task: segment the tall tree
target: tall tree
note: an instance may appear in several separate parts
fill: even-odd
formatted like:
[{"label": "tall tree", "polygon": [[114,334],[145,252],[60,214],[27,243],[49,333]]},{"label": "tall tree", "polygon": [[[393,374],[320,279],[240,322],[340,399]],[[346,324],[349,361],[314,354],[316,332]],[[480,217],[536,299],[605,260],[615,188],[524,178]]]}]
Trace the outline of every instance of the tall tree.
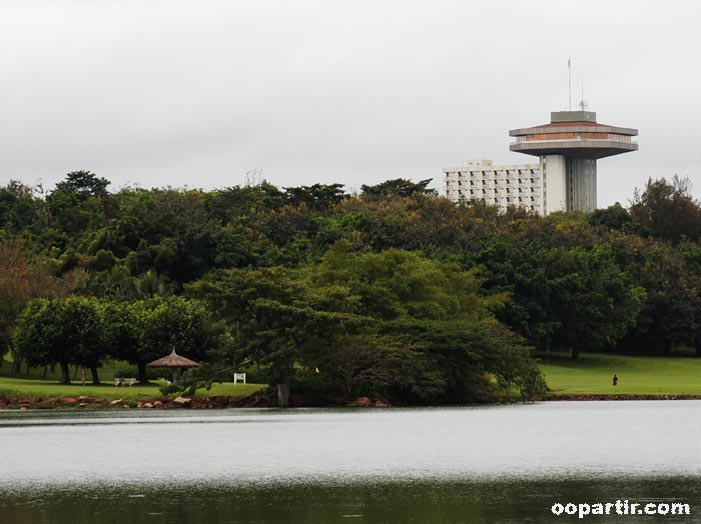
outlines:
[{"label": "tall tree", "polygon": [[344,184],[333,184],[329,185],[319,184],[315,184],[311,186],[302,186],[285,188],[285,194],[287,201],[293,205],[305,204],[309,208],[316,211],[324,211],[332,207],[348,197],[343,190]]},{"label": "tall tree", "polygon": [[11,348],[12,336],[17,318],[30,299],[40,297],[65,297],[85,281],[85,273],[79,269],[65,274],[59,279],[55,274],[55,268],[48,258],[33,251],[25,241],[14,238],[7,238],[0,241],[0,363],[2,358]]},{"label": "tall tree", "polygon": [[16,180],[10,180],[6,186],[0,188],[0,226],[5,228],[14,234],[30,228],[38,212],[40,201],[34,197],[32,188]]},{"label": "tall tree", "polygon": [[376,185],[362,185],[361,189],[363,196],[371,198],[392,195],[400,197],[409,197],[415,194],[421,194],[434,196],[438,195],[436,191],[427,187],[433,179],[427,179],[416,182],[409,180],[401,178],[397,179],[389,180]]},{"label": "tall tree", "polygon": [[663,178],[655,180],[649,178],[642,193],[636,189],[630,209],[631,216],[639,223],[650,231],[654,237],[676,243],[684,239],[695,241],[701,239],[701,207],[696,199],[691,195],[691,182],[689,178],[675,175],[670,182]]},{"label": "tall tree", "polygon": [[[521,229],[493,240],[481,254],[479,260],[485,267],[491,289],[512,294],[512,300],[497,315],[509,326],[524,336],[541,350],[546,351],[553,347],[569,350],[574,361],[581,351],[612,349],[634,323],[645,299],[645,294],[619,266],[610,248],[604,244],[581,247],[558,247],[547,245],[564,243],[559,237],[564,237],[574,244],[591,244],[594,239],[576,236],[575,229],[566,229],[556,226],[556,230],[545,236],[536,235],[529,229]],[[540,222],[544,227],[548,222]]]},{"label": "tall tree", "polygon": [[220,348],[225,334],[224,326],[216,321],[203,303],[178,296],[161,297],[155,297],[126,304],[111,304],[107,309],[107,329],[111,334],[113,355],[137,366],[140,383],[147,383],[146,366],[149,362],[167,354],[174,346],[179,354],[195,360],[211,358],[211,353]]},{"label": "tall tree", "polygon": [[61,384],[70,384],[69,364],[79,364],[91,368],[93,384],[100,384],[97,369],[105,352],[104,333],[96,300],[79,297],[70,297],[65,299],[37,299],[31,302],[19,317],[18,324],[14,337],[15,348],[19,356],[30,365],[42,365],[59,364],[61,369]]},{"label": "tall tree", "polygon": [[56,188],[46,198],[46,203],[56,224],[66,232],[72,235],[78,235],[90,226],[103,226],[105,222],[104,211],[101,200],[105,199],[110,182],[88,171],[77,171],[67,174],[64,180],[56,184]]}]

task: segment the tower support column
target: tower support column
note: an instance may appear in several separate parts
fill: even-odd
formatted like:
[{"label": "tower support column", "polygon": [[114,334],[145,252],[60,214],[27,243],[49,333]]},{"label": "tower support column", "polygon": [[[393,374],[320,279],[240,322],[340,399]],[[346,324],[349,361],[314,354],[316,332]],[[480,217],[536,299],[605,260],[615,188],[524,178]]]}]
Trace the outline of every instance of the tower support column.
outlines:
[{"label": "tower support column", "polygon": [[561,155],[545,155],[541,157],[541,165],[543,196],[543,215],[554,212],[567,210],[568,197],[567,184],[567,164],[565,156]]},{"label": "tower support column", "polygon": [[568,195],[567,210],[569,211],[576,210],[588,212],[596,210],[597,190],[596,184],[597,168],[595,159],[581,158],[567,158],[567,191]]}]

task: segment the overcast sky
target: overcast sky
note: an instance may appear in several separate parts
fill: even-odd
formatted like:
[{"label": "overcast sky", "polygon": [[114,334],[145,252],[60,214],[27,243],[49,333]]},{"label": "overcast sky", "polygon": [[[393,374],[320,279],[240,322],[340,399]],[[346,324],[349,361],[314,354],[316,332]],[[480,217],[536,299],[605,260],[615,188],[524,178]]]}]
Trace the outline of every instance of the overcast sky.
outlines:
[{"label": "overcast sky", "polygon": [[282,187],[339,182],[351,189],[392,178],[433,179],[440,188],[442,167],[459,165],[470,159],[487,158],[499,163],[529,163],[533,157],[509,152],[509,129],[548,123],[550,111],[568,107],[567,58],[572,55],[573,104],[579,101],[583,76],[585,96],[600,122],[639,129],[640,151],[598,161],[599,206],[627,201],[648,177],[688,175],[694,183],[694,193],[701,197],[701,27],[700,1],[477,1],[285,0],[281,1],[153,0],[0,0],[0,183],[14,178],[32,184],[39,178],[49,190],[70,171],[85,169],[112,180],[112,190],[126,185],[213,188],[244,184],[246,172],[257,168],[269,182]]}]

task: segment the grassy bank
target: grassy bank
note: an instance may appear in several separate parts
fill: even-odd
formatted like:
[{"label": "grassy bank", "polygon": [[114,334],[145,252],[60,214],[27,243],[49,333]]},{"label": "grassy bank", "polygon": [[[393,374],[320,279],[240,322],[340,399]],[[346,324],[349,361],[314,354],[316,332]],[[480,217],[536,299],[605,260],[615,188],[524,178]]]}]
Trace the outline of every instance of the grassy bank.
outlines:
[{"label": "grassy bank", "polygon": [[[541,355],[541,368],[553,395],[701,395],[701,359],[677,356],[672,358],[599,354],[582,354],[578,363],[572,363],[566,354],[554,354],[547,359]],[[110,377],[112,370],[108,368],[101,370],[106,381],[103,385],[95,386],[88,384],[81,386],[79,381],[71,385],[59,385],[56,377],[50,376],[45,379],[40,377],[41,370],[31,370],[28,376],[19,379],[7,376],[9,366],[6,361],[0,373],[0,391],[7,396],[30,396],[36,398],[77,397],[83,395],[104,398],[110,400],[121,398],[135,400],[160,397],[161,380],[144,386],[138,384],[116,388]],[[197,395],[245,396],[256,392],[266,386],[258,384],[236,384],[226,382],[214,385],[210,391],[200,390]],[[611,385],[614,372],[619,378],[618,386]]]},{"label": "grassy bank", "polygon": [[[554,395],[593,394],[630,395],[701,395],[701,359],[686,357],[658,357],[626,356],[603,354],[582,354],[578,363],[571,363],[566,355],[559,355],[550,356],[549,363],[541,356],[541,368]],[[612,378],[615,373],[619,379],[618,386],[612,386]]]},{"label": "grassy bank", "polygon": [[[6,360],[0,370],[0,391],[7,396],[27,396],[43,399],[47,398],[87,396],[104,398],[110,400],[122,398],[135,400],[149,398],[157,398],[162,396],[158,388],[164,384],[163,380],[155,381],[143,386],[137,383],[132,386],[115,387],[113,378],[120,367],[119,363],[109,363],[100,369],[100,376],[104,383],[98,386],[93,386],[90,381],[90,374],[88,373],[88,382],[83,387],[72,367],[70,372],[75,381],[70,385],[59,385],[58,380],[58,370],[47,370],[47,376],[43,378],[44,370],[33,368],[26,374],[23,367],[22,379],[9,376],[12,363]],[[243,396],[253,394],[266,386],[259,384],[234,384],[230,382],[214,383],[211,390],[198,390],[197,395]]]},{"label": "grassy bank", "polygon": [[[104,384],[99,386],[74,384],[70,385],[60,385],[54,380],[19,379],[4,377],[0,377],[0,392],[4,392],[6,396],[29,396],[39,398],[48,398],[72,396],[87,396],[100,397],[110,400],[121,398],[131,399],[157,398],[162,396],[159,389],[163,382],[156,382],[144,386],[137,384],[131,386],[117,387],[112,384]],[[198,390],[197,395],[245,396],[257,392],[265,386],[257,384],[235,384],[234,383],[214,383],[211,390]]]}]

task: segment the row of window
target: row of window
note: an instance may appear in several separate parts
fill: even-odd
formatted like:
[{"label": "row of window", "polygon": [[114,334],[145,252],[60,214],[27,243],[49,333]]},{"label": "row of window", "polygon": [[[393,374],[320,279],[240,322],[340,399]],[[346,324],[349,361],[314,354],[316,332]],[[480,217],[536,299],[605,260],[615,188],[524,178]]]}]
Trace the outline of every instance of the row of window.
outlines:
[{"label": "row of window", "polygon": [[446,180],[446,187],[450,188],[451,187],[476,186],[492,186],[499,185],[505,187],[510,186],[536,184],[540,181],[535,178],[523,178],[519,179],[511,179],[504,181],[494,180],[496,181],[486,180],[477,180],[463,181],[458,181]]},{"label": "row of window", "polygon": [[[505,191],[501,191],[498,189],[491,190],[483,189],[470,189],[469,192],[470,195],[474,195],[499,194],[536,194],[540,193],[534,188],[526,189],[519,188],[517,193],[517,190],[508,189]],[[466,190],[458,190],[458,194],[468,194]]]},{"label": "row of window", "polygon": [[532,197],[528,198],[499,198],[490,199],[488,198],[484,200],[488,203],[501,204],[507,203],[505,204],[532,204],[537,205],[537,199]]},{"label": "row of window", "polygon": [[448,193],[448,197],[454,197],[463,198],[468,197],[472,200],[477,199],[482,199],[498,201],[505,201],[510,202],[514,201],[523,202],[537,202],[541,198],[537,195],[519,196],[489,195],[486,193],[473,193],[471,190],[470,193],[465,193],[461,191]]},{"label": "row of window", "polygon": [[540,172],[539,168],[527,169],[486,171],[465,171],[451,172],[445,173],[449,176],[467,177],[468,175],[472,178],[491,177],[495,176],[498,177],[513,177],[521,175],[531,176],[532,175],[536,175]]}]

